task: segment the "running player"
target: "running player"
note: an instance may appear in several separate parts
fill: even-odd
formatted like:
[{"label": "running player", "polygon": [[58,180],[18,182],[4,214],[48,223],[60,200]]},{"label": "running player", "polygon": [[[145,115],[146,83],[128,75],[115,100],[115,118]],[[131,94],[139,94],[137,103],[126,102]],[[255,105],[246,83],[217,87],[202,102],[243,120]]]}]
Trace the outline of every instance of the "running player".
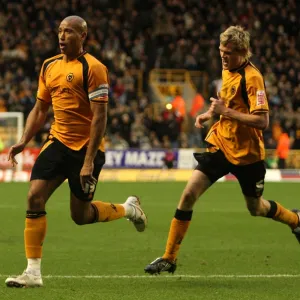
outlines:
[{"label": "running player", "polygon": [[43,285],[41,270],[42,245],[46,234],[47,221],[46,216],[46,203],[54,191],[67,179],[71,193],[70,201],[71,216],[75,223],[79,225],[90,224],[96,222],[107,222],[125,217],[132,221],[138,231],[145,231],[147,220],[143,211],[140,206],[139,197],[131,196],[122,204],[114,204],[98,201],[92,202],[100,172],[105,162],[104,141],[103,137],[106,128],[108,95],[109,86],[107,69],[101,62],[83,50],[83,44],[87,35],[87,25],[84,19],[77,16],[69,16],[62,21],[59,27],[58,37],[61,54],[44,61],[40,74],[36,104],[28,117],[23,135],[19,143],[11,147],[8,157],[14,166],[17,162],[14,156],[23,151],[26,145],[43,125],[50,106],[52,106],[54,114],[54,122],[51,127],[49,136],[40,153],[32,170],[24,234],[26,255],[28,262],[27,268],[21,276],[7,278],[5,282],[10,287],[35,287]]},{"label": "running player", "polygon": [[180,246],[191,222],[194,205],[199,197],[217,180],[230,172],[238,179],[249,211],[252,216],[266,217],[287,224],[300,242],[299,210],[291,211],[286,209],[277,202],[263,199],[264,181],[266,171],[264,163],[265,153],[262,131],[268,127],[269,121],[269,111],[263,77],[256,67],[249,61],[250,55],[250,34],[238,26],[232,26],[220,35],[220,47],[219,47],[223,70],[222,75],[222,87],[218,98],[210,98],[211,104],[209,110],[196,118],[195,127],[201,128],[203,123],[209,120],[215,115],[220,115],[220,120],[214,124],[208,133],[206,139],[209,145],[207,152],[194,154],[198,163],[183,193],[171,224],[165,252],[164,254],[145,267],[145,271],[151,274],[157,274],[163,271],[173,273],[176,268],[176,260]]}]

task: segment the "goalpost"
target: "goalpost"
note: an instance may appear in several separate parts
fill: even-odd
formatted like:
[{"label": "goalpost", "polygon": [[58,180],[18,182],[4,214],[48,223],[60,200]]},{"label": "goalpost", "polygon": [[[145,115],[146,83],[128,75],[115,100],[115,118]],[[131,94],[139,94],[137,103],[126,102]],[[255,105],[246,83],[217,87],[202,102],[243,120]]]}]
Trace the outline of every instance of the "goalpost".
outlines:
[{"label": "goalpost", "polygon": [[[1,146],[0,153],[4,151],[5,154],[9,148],[20,140],[22,136],[24,128],[24,116],[22,112],[0,112],[0,142]],[[22,171],[23,167],[23,157],[21,153],[15,157],[18,162],[16,169],[18,171]],[[5,168],[9,169],[6,158],[2,154],[1,163],[1,168],[6,167]]]}]

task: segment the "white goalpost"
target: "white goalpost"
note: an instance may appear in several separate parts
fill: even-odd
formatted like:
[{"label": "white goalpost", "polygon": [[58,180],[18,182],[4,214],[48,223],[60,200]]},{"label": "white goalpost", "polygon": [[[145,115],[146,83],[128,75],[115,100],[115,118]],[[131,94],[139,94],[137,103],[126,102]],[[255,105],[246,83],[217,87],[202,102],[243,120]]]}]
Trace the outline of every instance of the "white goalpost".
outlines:
[{"label": "white goalpost", "polygon": [[[5,149],[9,149],[12,145],[18,142],[21,138],[23,133],[24,127],[24,116],[22,112],[0,112],[0,130],[1,146],[2,144],[4,149],[1,149],[0,153],[1,151]],[[21,154],[20,154],[16,156],[18,163],[16,167],[17,172],[18,171],[22,171],[23,167],[23,158]]]}]

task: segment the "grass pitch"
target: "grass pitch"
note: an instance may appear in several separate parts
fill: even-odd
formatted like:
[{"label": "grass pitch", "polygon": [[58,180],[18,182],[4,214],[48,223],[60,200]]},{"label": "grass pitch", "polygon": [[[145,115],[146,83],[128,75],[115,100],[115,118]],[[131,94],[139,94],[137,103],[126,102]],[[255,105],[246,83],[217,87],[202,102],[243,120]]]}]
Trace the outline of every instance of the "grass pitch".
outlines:
[{"label": "grass pitch", "polygon": [[[300,246],[287,226],[267,219],[251,217],[247,210],[237,182],[216,183],[196,204],[191,225],[182,245],[178,260],[178,267],[174,276],[153,276],[145,275],[143,269],[145,265],[163,254],[170,223],[175,211],[178,200],[185,184],[176,182],[165,183],[99,183],[95,199],[118,203],[122,202],[131,194],[139,195],[149,219],[149,226],[144,233],[137,233],[132,225],[124,219],[107,223],[78,226],[71,222],[69,210],[69,192],[67,183],[62,185],[50,199],[47,206],[48,230],[44,246],[44,256],[42,266],[45,287],[37,289],[7,289],[3,281],[9,274],[18,274],[23,271],[26,265],[23,248],[23,234],[27,192],[29,183],[0,183],[1,208],[0,226],[0,300],[40,299],[67,300],[103,299],[108,300],[162,299],[241,300],[266,300],[299,299],[300,273]],[[266,183],[265,198],[278,201],[287,208],[299,208],[299,183]]]}]

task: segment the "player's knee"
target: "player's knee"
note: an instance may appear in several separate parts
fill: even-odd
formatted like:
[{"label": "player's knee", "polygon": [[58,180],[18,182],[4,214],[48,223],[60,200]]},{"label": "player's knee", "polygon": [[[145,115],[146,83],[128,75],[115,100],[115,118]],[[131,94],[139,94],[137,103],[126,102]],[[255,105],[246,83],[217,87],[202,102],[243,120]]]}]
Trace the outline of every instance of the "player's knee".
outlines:
[{"label": "player's knee", "polygon": [[248,205],[248,209],[252,217],[253,216],[264,216],[265,214],[264,210],[262,208],[260,205],[252,206],[253,205]]},{"label": "player's knee", "polygon": [[37,192],[30,190],[28,194],[28,206],[29,210],[44,210],[45,206],[45,197],[44,197],[42,192]]},{"label": "player's knee", "polygon": [[74,217],[72,217],[72,219],[76,225],[81,225],[79,226],[84,225],[86,224],[85,220],[80,218]]},{"label": "player's knee", "polygon": [[251,216],[259,216],[259,210],[256,208],[251,207],[250,209],[248,206],[248,209],[250,213]]},{"label": "player's knee", "polygon": [[84,217],[74,213],[71,213],[71,217],[75,224],[78,225],[83,225],[87,224],[86,221]]},{"label": "player's knee", "polygon": [[189,189],[185,189],[183,193],[183,198],[182,196],[183,202],[188,203],[193,203],[197,200],[197,196],[195,192],[192,191],[194,190]]},{"label": "player's knee", "polygon": [[245,196],[245,198],[247,205],[248,211],[250,212],[251,216],[265,216],[267,212],[265,208],[264,202],[262,198],[263,197],[249,197]]}]

